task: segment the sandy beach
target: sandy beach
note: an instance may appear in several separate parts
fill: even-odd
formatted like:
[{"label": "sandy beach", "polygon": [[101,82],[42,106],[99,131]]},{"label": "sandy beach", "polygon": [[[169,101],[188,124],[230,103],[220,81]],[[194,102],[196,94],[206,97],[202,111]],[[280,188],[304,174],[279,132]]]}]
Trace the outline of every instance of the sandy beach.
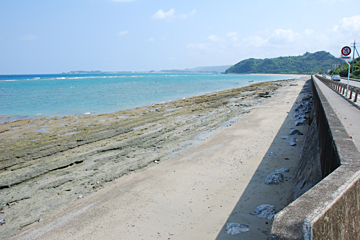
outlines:
[{"label": "sandy beach", "polygon": [[[289,146],[288,132],[295,127],[292,112],[297,103],[310,94],[308,88],[303,86],[309,78],[305,76],[301,79],[259,83],[248,86],[136,109],[94,116],[75,116],[49,119],[21,120],[0,125],[1,150],[0,169],[0,188],[1,218],[6,220],[1,227],[1,237],[6,238],[18,233],[10,239],[233,239],[225,232],[226,222],[234,222],[248,225],[249,232],[241,233],[241,239],[266,239],[271,227],[271,221],[250,214],[260,204],[273,204],[277,212],[288,204],[293,173],[301,148],[303,136],[297,136],[296,146]],[[278,185],[265,185],[264,181],[267,175],[283,167],[289,168],[290,172],[284,173],[285,181]],[[306,126],[299,126],[299,131],[306,132]]]}]

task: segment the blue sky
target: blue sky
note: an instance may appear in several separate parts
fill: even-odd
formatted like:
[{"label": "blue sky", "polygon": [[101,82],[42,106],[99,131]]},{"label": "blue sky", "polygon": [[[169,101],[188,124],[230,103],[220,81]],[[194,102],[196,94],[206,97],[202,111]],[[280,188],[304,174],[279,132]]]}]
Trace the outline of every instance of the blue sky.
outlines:
[{"label": "blue sky", "polygon": [[212,66],[231,65],[248,58],[265,58],[302,55],[307,51],[312,52],[325,50],[339,58],[341,48],[357,39],[360,49],[360,0],[254,0],[250,1],[234,0],[209,0],[205,1],[193,0],[66,0],[0,0],[0,74],[19,74],[58,73],[76,70],[127,71],[143,71],[169,69],[181,69],[202,66]]}]

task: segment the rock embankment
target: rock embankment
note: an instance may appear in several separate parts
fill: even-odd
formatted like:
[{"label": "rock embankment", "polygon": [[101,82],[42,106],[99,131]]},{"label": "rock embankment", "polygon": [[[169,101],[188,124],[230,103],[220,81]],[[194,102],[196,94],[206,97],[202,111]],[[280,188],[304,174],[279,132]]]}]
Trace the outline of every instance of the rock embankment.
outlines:
[{"label": "rock embankment", "polygon": [[308,126],[306,131],[304,140],[295,172],[293,182],[293,186],[291,190],[290,201],[293,201],[299,197],[311,188],[316,184],[322,179],[321,170],[320,156],[319,145],[319,139],[317,129],[317,125],[316,121],[315,112],[312,96],[308,95],[310,96],[303,98],[301,102],[295,110],[298,112],[293,115],[298,118],[298,122],[302,121],[307,122]]}]

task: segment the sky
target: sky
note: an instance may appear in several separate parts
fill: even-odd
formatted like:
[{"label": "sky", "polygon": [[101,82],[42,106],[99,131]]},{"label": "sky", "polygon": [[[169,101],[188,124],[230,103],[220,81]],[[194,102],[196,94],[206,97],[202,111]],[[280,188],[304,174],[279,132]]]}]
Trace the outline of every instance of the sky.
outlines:
[{"label": "sky", "polygon": [[327,51],[339,58],[342,46],[350,46],[356,40],[360,43],[360,0],[253,0],[249,1],[237,0],[176,0],[9,0],[0,0],[0,74],[39,74],[58,73],[81,70],[88,71],[94,70],[109,71],[142,71],[191,68],[203,66],[216,66],[231,65],[248,58],[272,58],[282,56],[298,56],[306,52]]}]

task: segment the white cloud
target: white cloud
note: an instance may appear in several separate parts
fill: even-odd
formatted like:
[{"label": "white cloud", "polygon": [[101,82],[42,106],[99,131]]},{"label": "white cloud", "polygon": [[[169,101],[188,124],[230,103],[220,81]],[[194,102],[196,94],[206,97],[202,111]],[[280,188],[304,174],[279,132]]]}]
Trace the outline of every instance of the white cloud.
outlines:
[{"label": "white cloud", "polygon": [[226,37],[231,37],[229,38],[233,37],[236,37],[237,36],[237,32],[230,32],[226,34]]},{"label": "white cloud", "polygon": [[[207,52],[207,54],[216,53],[232,54],[244,50],[249,51],[256,48],[259,49],[270,48],[268,49],[279,48],[290,48],[298,43],[300,46],[303,35],[299,33],[294,32],[290,29],[286,30],[282,29],[277,29],[271,32],[266,32],[261,35],[256,35],[248,36],[240,38],[239,34],[236,32],[229,32],[225,34],[225,36],[214,35],[209,35],[203,43],[194,43],[188,44],[187,48],[192,51],[196,51]],[[312,30],[307,29],[303,32],[307,34],[312,33]]]},{"label": "white cloud", "polygon": [[150,38],[145,41],[149,42],[154,42],[156,40],[154,38]]},{"label": "white cloud", "polygon": [[[290,29],[277,29],[270,32],[268,31],[262,31],[261,34],[256,34],[247,36],[241,35],[236,32],[229,32],[222,36],[220,35],[211,35],[206,38],[203,43],[192,43],[187,45],[188,53],[192,58],[199,59],[202,61],[209,61],[206,59],[217,59],[217,62],[221,60],[226,63],[234,63],[242,59],[252,57],[258,58],[273,57],[289,55],[303,54],[307,51],[312,51],[313,49],[308,49],[302,41],[305,35],[300,33],[297,33]],[[303,31],[308,33],[312,31]]]},{"label": "white cloud", "polygon": [[179,17],[182,18],[187,18],[194,15],[196,12],[196,10],[192,10],[190,13],[184,14],[179,14]]},{"label": "white cloud", "polygon": [[360,15],[356,15],[358,16],[355,16],[347,18],[348,17],[343,18],[340,22],[341,22],[341,29],[347,31],[360,31]]},{"label": "white cloud", "polygon": [[226,34],[226,37],[232,39],[232,41],[237,41],[238,40],[237,33],[238,32],[230,32]]},{"label": "white cloud", "polygon": [[268,40],[262,37],[258,36],[252,36],[242,39],[242,43],[243,42],[245,46],[250,47],[261,47],[266,46],[266,45],[268,42]]},{"label": "white cloud", "polygon": [[275,44],[279,44],[290,43],[294,41],[297,35],[297,34],[292,31],[291,29],[287,30],[281,29],[275,29],[271,37],[267,40],[270,42]]},{"label": "white cloud", "polygon": [[350,44],[351,41],[355,39],[359,39],[360,37],[360,15],[350,17],[346,17],[340,20],[338,24],[334,25],[332,28],[327,31],[328,37],[331,38],[332,46],[334,48],[341,48],[339,47],[345,44]]},{"label": "white cloud", "polygon": [[336,25],[330,26],[326,29],[309,29],[305,28],[297,31],[293,29],[284,29],[264,30],[251,34],[244,32],[229,32],[223,35],[217,34],[210,35],[201,42],[194,42],[187,45],[188,54],[193,59],[204,62],[204,64],[212,59],[216,59],[216,62],[230,63],[235,63],[243,59],[254,57],[255,58],[268,58],[282,56],[294,56],[303,54],[306,52],[327,51],[339,58],[341,48],[346,45],[350,45],[354,39],[360,39],[360,15],[350,17],[346,17],[338,21]]},{"label": "white cloud", "polygon": [[305,29],[304,32],[305,35],[309,35],[313,33],[314,31],[310,29]]},{"label": "white cloud", "polygon": [[208,36],[207,40],[215,42],[219,42],[221,39],[216,35],[211,35],[209,36]]},{"label": "white cloud", "polygon": [[188,49],[193,50],[206,50],[206,44],[190,43],[192,44],[188,44],[187,47]]},{"label": "white cloud", "polygon": [[126,31],[122,31],[116,34],[119,36],[123,36],[128,34],[130,32]]},{"label": "white cloud", "polygon": [[153,15],[152,16],[153,19],[161,19],[172,18],[174,16],[175,12],[175,10],[173,9],[168,10],[170,11],[165,12],[161,9],[159,10]]},{"label": "white cloud", "polygon": [[33,35],[26,35],[22,37],[21,36],[20,40],[27,41],[32,41],[37,39],[37,37]]},{"label": "white cloud", "polygon": [[173,9],[168,10],[170,11],[165,12],[164,10],[160,9],[155,14],[150,17],[153,19],[168,19],[166,20],[172,19],[177,17],[178,18],[187,18],[194,15],[196,12],[196,10],[193,10],[189,13],[182,14],[184,13],[179,14],[175,14],[175,10]]},{"label": "white cloud", "polygon": [[336,32],[337,31],[339,30],[339,26],[338,25],[334,25],[334,28],[333,26],[332,31]]}]

